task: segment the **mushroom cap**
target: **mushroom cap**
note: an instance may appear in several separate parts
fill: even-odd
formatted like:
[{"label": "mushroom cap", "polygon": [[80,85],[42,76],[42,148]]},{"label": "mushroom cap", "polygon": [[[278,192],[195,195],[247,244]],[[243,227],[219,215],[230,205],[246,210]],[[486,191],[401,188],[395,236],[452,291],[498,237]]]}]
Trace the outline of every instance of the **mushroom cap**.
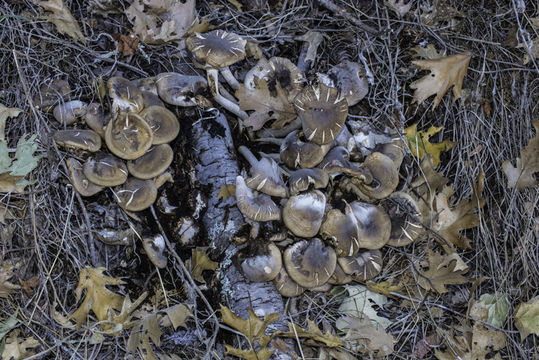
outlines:
[{"label": "mushroom cap", "polygon": [[65,96],[71,91],[71,89],[68,82],[62,79],[56,79],[51,82],[47,84],[43,84],[40,88],[39,92],[33,96],[33,102],[35,106],[47,112],[50,111],[52,106],[58,103]]},{"label": "mushroom cap", "polygon": [[163,237],[160,233],[156,235],[151,237],[147,237],[143,238],[143,247],[147,255],[150,260],[156,267],[161,269],[166,267],[167,263],[167,257],[163,254],[165,247],[165,242]]},{"label": "mushroom cap", "polygon": [[130,174],[140,179],[151,179],[163,173],[171,164],[174,156],[172,148],[167,144],[161,144],[150,148],[144,155],[127,163],[127,167]]},{"label": "mushroom cap", "polygon": [[407,245],[415,241],[420,235],[424,233],[424,229],[422,225],[423,219],[419,206],[414,198],[409,194],[402,192],[395,192],[385,199],[382,205],[388,214],[391,222],[391,233],[388,243],[389,245],[398,247]]},{"label": "mushroom cap", "polygon": [[391,142],[382,144],[381,143],[379,147],[377,146],[376,150],[391,158],[393,162],[396,169],[398,170],[402,163],[404,156],[404,145],[400,138],[395,138]]},{"label": "mushroom cap", "polygon": [[288,101],[292,102],[296,96],[301,90],[303,88],[304,76],[297,66],[287,58],[279,57],[273,57],[268,60],[261,58],[258,62],[245,76],[244,84],[248,90],[255,90],[257,87],[256,83],[260,80],[266,80],[269,92],[276,95],[276,87],[278,83],[287,96]]},{"label": "mushroom cap", "polygon": [[388,196],[397,188],[399,180],[398,170],[395,166],[395,164],[391,158],[379,152],[373,152],[367,156],[362,166],[368,170],[372,176],[373,181],[369,184],[359,182],[358,187],[361,192],[372,199],[382,199]]},{"label": "mushroom cap", "polygon": [[97,133],[103,138],[105,134],[105,127],[108,121],[107,117],[106,117],[102,106],[98,103],[90,103],[87,107],[86,112],[84,116],[84,120],[88,127]]},{"label": "mushroom cap", "polygon": [[246,40],[236,34],[227,32],[222,30],[215,30],[200,34],[198,33],[186,39],[187,50],[191,51],[197,61],[204,63],[216,68],[222,68],[233,64],[245,58],[245,50]]},{"label": "mushroom cap", "polygon": [[288,180],[289,182],[289,190],[291,195],[295,195],[301,192],[308,190],[311,185],[316,189],[326,188],[329,181],[329,177],[326,172],[321,169],[317,168],[311,169],[301,169],[291,172]]},{"label": "mushroom cap", "polygon": [[251,166],[251,177],[246,180],[247,185],[251,188],[269,195],[271,196],[284,197],[288,196],[288,191],[281,177],[281,171],[277,163],[272,158],[263,157],[259,160],[257,160],[254,154],[245,146],[239,146],[239,152],[247,159]]},{"label": "mushroom cap", "polygon": [[245,258],[241,263],[241,268],[245,277],[250,281],[255,282],[263,282],[270,281],[276,278],[282,267],[282,262],[281,253],[277,246],[271,243],[269,243],[263,254]]},{"label": "mushroom cap", "polygon": [[165,73],[160,73],[157,77],[156,83],[157,87],[157,92],[162,100],[169,104],[179,106],[196,106],[195,96],[203,92],[207,87],[207,82],[205,78],[200,76],[192,76],[171,72],[167,72]]},{"label": "mushroom cap", "polygon": [[333,144],[319,145],[310,141],[303,141],[299,138],[301,134],[299,130],[294,130],[287,135],[283,141],[280,148],[280,158],[290,169],[305,168],[311,168],[319,164],[324,158],[324,157],[331,148]]},{"label": "mushroom cap", "polygon": [[87,150],[87,151],[94,152],[98,151],[101,147],[101,138],[95,131],[89,130],[67,129],[69,130],[59,130],[54,133],[54,139],[56,143],[60,146],[68,148]]},{"label": "mushroom cap", "polygon": [[152,144],[153,138],[153,133],[150,126],[139,114],[131,113],[120,113],[115,119],[111,119],[108,124],[105,131],[105,141],[110,151],[117,156],[126,160],[133,160],[145,154]]},{"label": "mushroom cap", "polygon": [[53,114],[56,120],[62,124],[69,125],[73,124],[77,118],[82,116],[86,113],[87,107],[87,103],[77,100],[74,100],[59,104],[53,109]]},{"label": "mushroom cap", "polygon": [[284,266],[282,266],[277,276],[273,281],[279,293],[283,296],[288,297],[292,297],[300,295],[305,291],[305,288],[301,286],[293,280],[288,274]]},{"label": "mushroom cap", "polygon": [[302,122],[302,127],[307,139],[321,145],[332,142],[338,135],[342,129],[348,114],[348,107],[346,99],[340,97],[337,89],[329,87],[323,84],[316,86],[309,86],[304,88],[296,97],[294,101],[295,108],[298,115]]},{"label": "mushroom cap", "polygon": [[92,196],[104,189],[104,188],[91,182],[84,174],[83,168],[80,162],[73,158],[67,158],[66,162],[69,172],[69,176],[72,184],[74,188],[78,191],[80,195],[87,197],[88,196]]},{"label": "mushroom cap", "polygon": [[107,82],[107,88],[109,92],[109,95],[113,101],[113,112],[120,110],[129,111],[137,113],[143,109],[144,105],[144,99],[141,90],[131,81],[122,77],[111,77]]},{"label": "mushroom cap", "polygon": [[142,93],[143,98],[144,102],[144,108],[147,108],[151,106],[159,106],[163,107],[165,106],[163,102],[159,97],[158,95],[152,92],[143,90]]},{"label": "mushroom cap", "polygon": [[323,238],[330,241],[330,242],[335,248],[337,256],[352,256],[356,254],[360,247],[359,236],[359,229],[358,222],[349,204],[345,202],[344,212],[339,209],[332,209],[327,213],[324,221],[321,226],[320,233]]},{"label": "mushroom cap", "polygon": [[367,95],[369,88],[368,82],[365,76],[364,77],[365,72],[362,66],[359,63],[346,60],[334,66],[329,70],[327,75],[322,74],[318,74],[318,79],[326,85],[334,87],[338,89],[341,96],[342,96],[347,100],[348,106],[352,106],[356,104]]},{"label": "mushroom cap", "polygon": [[335,252],[332,247],[325,245],[319,238],[315,238],[308,240],[302,240],[292,245],[285,250],[284,255],[284,264],[290,277],[301,286],[308,288],[318,287],[326,283],[334,272],[336,265],[337,258]]},{"label": "mushroom cap", "polygon": [[255,196],[251,190],[246,184],[242,176],[236,176],[236,199],[238,208],[243,215],[254,221],[263,221],[280,220],[281,216],[279,208],[268,195],[262,194]]},{"label": "mushroom cap", "polygon": [[356,255],[348,257],[341,257],[337,259],[337,261],[345,273],[351,276],[355,281],[362,282],[373,278],[381,272],[383,263],[382,254],[380,250],[368,250],[368,251],[357,253]]},{"label": "mushroom cap", "polygon": [[353,281],[352,277],[350,275],[346,274],[342,268],[339,264],[338,260],[334,272],[328,281],[329,284],[338,285],[348,284],[349,283]]},{"label": "mushroom cap", "polygon": [[283,220],[287,228],[295,235],[299,237],[309,238],[315,236],[319,230],[323,220],[326,202],[326,198],[324,194],[318,190],[314,190],[312,191],[296,195],[289,198],[283,209]]},{"label": "mushroom cap", "polygon": [[114,189],[114,193],[116,200],[121,208],[128,211],[141,211],[151,206],[155,201],[157,197],[157,187],[153,180],[145,180],[129,177],[124,184]]},{"label": "mushroom cap", "polygon": [[168,143],[174,140],[178,135],[180,128],[179,122],[176,116],[170,111],[164,107],[160,106],[150,106],[142,111],[140,115],[147,122],[151,129],[153,134],[153,140],[152,142],[154,145]]},{"label": "mushroom cap", "polygon": [[128,169],[124,162],[111,154],[101,154],[95,157],[88,158],[85,163],[83,168],[84,174],[89,180],[98,185],[103,186],[115,186],[120,185],[126,182],[128,175]]},{"label": "mushroom cap", "polygon": [[350,155],[349,151],[344,146],[336,146],[328,152],[318,167],[324,170],[328,175],[332,175],[340,173],[344,173],[357,178],[362,182],[369,183],[372,181],[372,177],[369,171],[357,166],[348,160]]},{"label": "mushroom cap", "polygon": [[358,221],[359,233],[359,247],[373,250],[382,248],[389,240],[391,232],[391,221],[388,215],[383,208],[372,204],[355,201],[350,204],[353,214]]}]

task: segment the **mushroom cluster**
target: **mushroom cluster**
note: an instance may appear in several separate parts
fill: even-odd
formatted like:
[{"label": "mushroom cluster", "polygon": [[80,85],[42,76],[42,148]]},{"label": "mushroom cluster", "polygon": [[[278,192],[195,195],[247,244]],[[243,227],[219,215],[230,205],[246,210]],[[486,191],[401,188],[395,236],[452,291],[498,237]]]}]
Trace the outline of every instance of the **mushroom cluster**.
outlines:
[{"label": "mushroom cluster", "polygon": [[[245,145],[238,149],[250,166],[249,176],[238,176],[235,183],[237,206],[251,227],[249,235],[235,237],[239,243],[245,243],[236,259],[246,278],[254,282],[273,281],[282,296],[297,296],[307,289],[323,289],[329,284],[343,284],[353,281],[367,281],[382,271],[382,254],[380,249],[386,245],[403,246],[414,240],[421,230],[419,208],[412,195],[395,191],[399,183],[399,170],[405,153],[399,138],[386,137],[389,141],[367,151],[357,145],[356,139],[347,127],[348,111],[368,93],[368,85],[362,65],[347,60],[330,69],[327,74],[318,74],[316,83],[309,85],[301,70],[288,59],[275,57],[269,59],[261,58],[255,66],[244,74],[241,84],[231,72],[229,66],[243,59],[246,41],[237,35],[218,30],[190,37],[186,43],[196,61],[207,71],[209,84],[216,101],[239,118],[240,124],[247,126],[250,139],[267,147],[278,146],[276,153],[261,153],[259,158]],[[223,96],[224,89],[218,82],[219,71],[234,91],[238,101],[231,95]],[[265,106],[272,111],[260,110]]]},{"label": "mushroom cluster", "polygon": [[[186,76],[174,73],[163,73],[154,78],[135,81],[131,81],[121,77],[111,77],[106,83],[110,101],[110,110],[107,114],[100,103],[87,104],[78,100],[64,102],[57,105],[53,111],[54,118],[63,125],[64,129],[54,132],[54,140],[60,146],[72,149],[85,160],[82,163],[73,156],[67,160],[70,180],[75,189],[83,196],[94,196],[106,187],[110,187],[114,198],[121,208],[129,212],[141,211],[152,205],[156,201],[158,188],[167,181],[172,181],[172,176],[167,170],[175,157],[170,144],[180,132],[180,123],[175,114],[166,108],[163,100],[172,105],[192,106],[197,104],[195,96],[207,87],[204,78],[197,76]],[[76,123],[79,118],[83,119],[87,128],[81,130]],[[77,127],[66,129],[69,124]]]}]

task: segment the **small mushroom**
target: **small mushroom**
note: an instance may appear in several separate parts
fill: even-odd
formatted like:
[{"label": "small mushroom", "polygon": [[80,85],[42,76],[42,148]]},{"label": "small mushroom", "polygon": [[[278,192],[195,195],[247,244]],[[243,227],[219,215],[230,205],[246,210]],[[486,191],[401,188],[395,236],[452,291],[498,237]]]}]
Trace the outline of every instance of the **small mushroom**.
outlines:
[{"label": "small mushroom", "polygon": [[74,123],[76,119],[82,116],[86,113],[87,107],[86,103],[78,100],[74,100],[63,103],[58,104],[53,111],[54,116],[57,121],[64,125],[70,125]]},{"label": "small mushroom", "polygon": [[120,113],[115,119],[111,119],[106,127],[105,136],[105,141],[110,151],[117,156],[126,160],[133,160],[145,154],[152,144],[153,140],[153,133],[149,124],[141,117],[134,113]]},{"label": "small mushroom", "polygon": [[339,209],[333,209],[329,210],[324,221],[321,226],[320,233],[323,238],[330,241],[330,242],[335,248],[337,256],[352,256],[356,254],[360,247],[360,237],[358,221],[354,215],[351,207],[348,203],[344,202],[344,212]]},{"label": "small mushroom", "polygon": [[344,60],[344,61],[334,66],[329,70],[327,75],[323,74],[318,74],[318,80],[328,86],[333,87],[338,89],[341,96],[347,99],[348,106],[352,106],[356,104],[367,95],[369,87],[368,81],[365,76],[365,72],[362,66],[356,62],[352,62],[348,60]]},{"label": "small mushroom", "polygon": [[159,234],[151,237],[147,237],[143,238],[143,247],[148,257],[153,264],[158,268],[162,269],[166,267],[167,263],[167,257],[163,254],[165,247],[165,242],[163,236]]},{"label": "small mushroom", "polygon": [[407,245],[415,241],[425,231],[422,224],[423,218],[418,204],[409,194],[402,192],[395,192],[383,201],[382,205],[388,214],[391,222],[391,234],[388,243],[389,245],[398,247]]},{"label": "small mushroom", "polygon": [[344,271],[337,260],[337,263],[334,272],[328,281],[329,284],[336,285],[340,285],[347,284],[353,281],[352,277],[344,272]]},{"label": "small mushroom", "polygon": [[356,255],[348,257],[341,257],[337,259],[338,264],[339,264],[344,272],[352,277],[354,281],[363,282],[373,278],[381,272],[383,262],[381,250],[368,250],[368,251],[357,253]]},{"label": "small mushroom", "polygon": [[319,230],[323,220],[326,202],[326,198],[324,194],[318,190],[314,190],[312,191],[296,195],[289,198],[283,209],[283,221],[287,228],[295,235],[299,237],[309,238],[315,236]]},{"label": "small mushroom", "polygon": [[319,164],[334,145],[333,143],[323,145],[319,145],[310,141],[303,141],[301,138],[301,134],[297,129],[288,134],[284,140],[280,143],[280,158],[290,169],[305,168],[311,168]]},{"label": "small mushroom", "polygon": [[251,177],[246,180],[246,184],[251,188],[269,195],[271,196],[286,197],[288,192],[286,186],[282,180],[280,168],[274,160],[263,157],[259,160],[257,160],[253,153],[246,146],[240,146],[238,150],[247,160],[251,166]]},{"label": "small mushroom", "polygon": [[180,127],[179,121],[173,113],[164,107],[160,106],[150,106],[142,111],[140,115],[148,124],[152,130],[153,136],[152,144],[157,145],[171,142],[177,137]]},{"label": "small mushroom", "polygon": [[352,176],[365,183],[369,183],[372,181],[372,177],[369,171],[357,166],[348,160],[350,156],[349,150],[341,146],[337,146],[327,153],[322,162],[317,166],[322,169],[329,175],[335,175],[340,173],[344,173]]},{"label": "small mushroom", "polygon": [[242,176],[236,176],[236,194],[237,206],[242,214],[252,220],[257,221],[263,221],[280,220],[281,216],[279,208],[268,195],[260,194],[255,196],[251,190],[246,184]]},{"label": "small mushroom", "polygon": [[157,188],[156,183],[152,180],[145,180],[129,177],[125,183],[119,187],[114,188],[113,193],[120,207],[125,210],[134,212],[143,210],[151,206],[155,201],[157,197]]},{"label": "small mushroom", "polygon": [[141,90],[132,82],[122,77],[111,77],[107,82],[107,87],[110,98],[113,100],[112,109],[113,114],[119,111],[126,111],[138,113],[144,108],[144,99]]},{"label": "small mushroom", "polygon": [[282,266],[277,276],[273,281],[278,291],[282,296],[289,297],[294,297],[302,294],[305,290],[305,288],[301,286],[293,280],[288,274],[284,266]]},{"label": "small mushroom", "polygon": [[358,221],[359,233],[359,247],[362,248],[373,250],[382,248],[389,240],[391,232],[391,221],[388,215],[383,208],[372,204],[355,201],[350,204],[353,214]]},{"label": "small mushroom", "polygon": [[64,80],[60,79],[55,79],[49,83],[43,84],[40,88],[39,92],[33,96],[33,103],[37,108],[41,109],[46,112],[52,111],[52,106],[62,101],[60,100],[70,93],[71,89],[68,82]]},{"label": "small mushroom", "polygon": [[332,247],[325,245],[318,237],[310,240],[302,240],[287,248],[284,253],[284,264],[290,277],[302,287],[311,288],[321,286],[327,282],[335,270],[337,258],[335,252]]},{"label": "small mushroom", "polygon": [[101,154],[96,157],[88,158],[84,165],[83,171],[86,177],[95,184],[102,186],[115,186],[120,185],[126,182],[128,175],[128,170],[124,162],[113,155],[109,154]]},{"label": "small mushroom", "polygon": [[69,175],[71,182],[73,186],[81,195],[86,197],[95,195],[104,188],[91,182],[84,174],[83,168],[80,162],[73,158],[70,158],[66,160],[67,167],[69,171]]},{"label": "small mushroom", "polygon": [[329,87],[323,84],[316,86],[309,86],[304,88],[296,97],[294,101],[295,108],[298,115],[302,122],[303,130],[307,139],[321,145],[332,142],[338,135],[341,131],[343,127],[348,114],[348,108],[346,100],[340,97],[337,89]]},{"label": "small mushroom", "polygon": [[276,278],[282,267],[281,253],[275,244],[269,243],[264,251],[259,251],[259,254],[252,256],[248,256],[241,261],[241,268],[244,275],[249,281],[256,282],[263,282],[270,281]]},{"label": "small mushroom", "polygon": [[174,156],[172,148],[167,144],[160,144],[149,149],[147,153],[140,157],[127,163],[127,167],[130,174],[140,179],[150,179],[155,177],[164,172],[171,164]]},{"label": "small mushroom", "polygon": [[67,129],[69,130],[59,130],[54,133],[54,139],[57,144],[62,147],[85,150],[92,152],[98,151],[101,147],[101,138],[95,131],[89,130]]},{"label": "small mushroom", "polygon": [[169,104],[184,107],[197,105],[197,101],[195,100],[195,96],[203,92],[207,87],[207,80],[200,76],[192,76],[169,72],[164,73],[160,73],[157,77],[156,83],[157,87],[157,91],[161,99]]},{"label": "small mushroom", "polygon": [[267,82],[270,92],[275,91],[277,84],[285,92],[289,101],[292,102],[303,87],[304,79],[303,73],[289,59],[281,57],[273,57],[268,60],[261,58],[258,62],[245,76],[244,83],[246,88],[250,90],[255,90],[257,81],[256,79],[260,80],[264,79]]},{"label": "small mushroom", "polygon": [[302,169],[291,172],[288,180],[289,184],[289,190],[291,195],[295,195],[301,192],[305,191],[309,189],[311,185],[316,189],[321,189],[327,187],[329,181],[329,177],[326,172],[321,169],[314,168],[312,169]]},{"label": "small mushroom", "polygon": [[388,196],[398,187],[399,177],[398,171],[392,159],[386,155],[378,152],[373,152],[367,156],[362,166],[364,168],[368,170],[372,176],[372,182],[354,182],[354,178],[352,180],[363,195],[367,197],[367,200],[374,199],[382,199]]},{"label": "small mushroom", "polygon": [[88,127],[97,133],[104,139],[105,133],[105,128],[108,122],[108,120],[104,113],[103,107],[97,103],[90,103],[87,108],[86,112],[84,116],[84,119]]}]

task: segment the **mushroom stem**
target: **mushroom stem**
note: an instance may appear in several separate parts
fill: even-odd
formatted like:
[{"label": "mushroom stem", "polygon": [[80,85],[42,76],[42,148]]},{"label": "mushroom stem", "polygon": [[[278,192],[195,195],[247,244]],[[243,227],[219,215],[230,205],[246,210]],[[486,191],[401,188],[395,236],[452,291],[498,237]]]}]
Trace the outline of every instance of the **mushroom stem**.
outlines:
[{"label": "mushroom stem", "polygon": [[251,166],[256,166],[258,163],[259,162],[252,152],[246,147],[242,145],[238,149],[240,153],[244,156]]},{"label": "mushroom stem", "polygon": [[240,109],[239,105],[229,100],[222,96],[219,92],[218,73],[218,69],[207,69],[207,75],[208,83],[212,92],[215,101],[223,107],[239,117],[241,125],[242,121],[248,118],[248,114]]},{"label": "mushroom stem", "polygon": [[237,90],[240,88],[240,84],[234,76],[230,70],[228,66],[220,69],[221,74],[229,85],[234,89]]},{"label": "mushroom stem", "polygon": [[281,146],[284,141],[284,139],[282,138],[260,138],[255,140],[258,142],[261,142],[273,144]]}]

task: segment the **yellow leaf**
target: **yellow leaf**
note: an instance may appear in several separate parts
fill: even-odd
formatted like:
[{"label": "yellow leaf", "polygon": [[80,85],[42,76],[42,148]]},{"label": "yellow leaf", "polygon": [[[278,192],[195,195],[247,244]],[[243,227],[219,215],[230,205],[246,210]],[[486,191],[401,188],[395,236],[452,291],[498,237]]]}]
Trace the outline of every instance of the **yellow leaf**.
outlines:
[{"label": "yellow leaf", "polygon": [[250,360],[265,360],[269,359],[274,352],[274,350],[269,350],[265,347],[261,348],[257,353],[254,349],[246,350],[241,350],[225,344],[225,350],[226,354],[232,355],[243,359]]},{"label": "yellow leaf", "polygon": [[192,249],[192,256],[190,260],[186,263],[188,270],[190,267],[191,275],[197,282],[206,283],[201,273],[205,270],[215,271],[219,264],[211,260],[206,252],[208,247],[197,247],[196,249]]},{"label": "yellow leaf", "polygon": [[539,337],[539,296],[538,296],[525,303],[522,303],[517,306],[514,316],[515,321],[515,325],[519,331],[521,336],[521,340],[523,340],[530,334],[534,334]]},{"label": "yellow leaf", "polygon": [[46,21],[52,22],[60,33],[65,34],[76,40],[79,40],[86,45],[86,40],[80,29],[79,25],[71,13],[62,0],[34,1],[35,3],[51,13],[45,16]]},{"label": "yellow leaf", "polygon": [[433,109],[440,103],[441,99],[450,88],[453,87],[452,91],[454,96],[454,100],[461,98],[463,80],[466,75],[471,56],[470,51],[465,53],[453,55],[441,58],[430,60],[418,60],[411,62],[424,70],[430,70],[431,73],[412,83],[410,87],[415,90],[414,95],[414,102],[420,104],[429,97],[436,94],[433,105]]},{"label": "yellow leaf", "polygon": [[530,139],[526,147],[521,150],[520,157],[516,159],[516,169],[509,160],[503,161],[502,168],[507,178],[507,187],[512,188],[517,188],[520,190],[527,188],[536,186],[538,183],[534,176],[534,172],[539,172],[539,121],[533,121],[532,124],[534,126],[536,133],[534,137]]},{"label": "yellow leaf", "polygon": [[235,184],[223,184],[220,189],[218,193],[218,199],[222,201],[226,200],[230,197],[234,197],[235,195],[236,189]]},{"label": "yellow leaf", "polygon": [[414,156],[420,159],[424,157],[427,154],[431,155],[434,167],[438,165],[440,161],[440,153],[443,151],[447,151],[453,148],[457,143],[449,140],[445,140],[439,143],[430,143],[429,141],[430,137],[442,130],[444,128],[431,126],[427,131],[417,131],[417,124],[414,124],[404,130],[404,132],[406,143],[412,154]]},{"label": "yellow leaf", "polygon": [[239,331],[245,335],[252,346],[255,340],[257,341],[259,345],[263,348],[267,345],[271,338],[265,334],[266,329],[269,324],[278,320],[280,314],[274,313],[266,315],[263,320],[259,319],[251,308],[250,310],[249,308],[250,314],[248,319],[244,319],[237,316],[226,306],[221,305],[221,309],[222,319],[224,323]]},{"label": "yellow leaf", "polygon": [[402,290],[402,286],[394,285],[390,285],[389,282],[385,281],[378,283],[369,280],[366,283],[367,288],[373,292],[374,292],[388,296],[391,296],[390,292],[399,292]]},{"label": "yellow leaf", "polygon": [[279,331],[275,332],[274,336],[280,336],[292,338],[296,338],[297,337],[310,339],[323,344],[328,347],[335,347],[344,346],[344,341],[340,338],[330,333],[329,330],[324,334],[313,321],[307,319],[307,328],[305,329],[301,328],[301,327],[291,323],[288,323],[289,328],[288,332]]}]

